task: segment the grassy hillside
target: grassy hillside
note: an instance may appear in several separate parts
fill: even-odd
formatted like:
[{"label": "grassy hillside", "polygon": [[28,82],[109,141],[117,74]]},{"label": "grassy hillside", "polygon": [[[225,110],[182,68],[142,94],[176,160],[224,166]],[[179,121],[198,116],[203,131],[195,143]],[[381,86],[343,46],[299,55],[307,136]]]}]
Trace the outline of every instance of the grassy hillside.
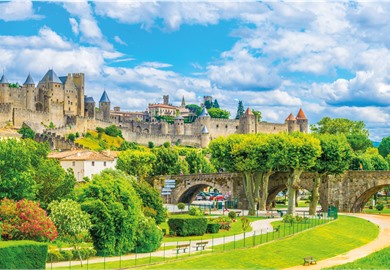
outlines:
[{"label": "grassy hillside", "polygon": [[75,140],[76,143],[78,143],[86,148],[97,151],[106,149],[117,150],[118,150],[120,146],[124,140],[122,138],[118,137],[112,137],[104,133],[99,134],[97,131],[89,130],[88,131],[85,137],[82,137]]}]

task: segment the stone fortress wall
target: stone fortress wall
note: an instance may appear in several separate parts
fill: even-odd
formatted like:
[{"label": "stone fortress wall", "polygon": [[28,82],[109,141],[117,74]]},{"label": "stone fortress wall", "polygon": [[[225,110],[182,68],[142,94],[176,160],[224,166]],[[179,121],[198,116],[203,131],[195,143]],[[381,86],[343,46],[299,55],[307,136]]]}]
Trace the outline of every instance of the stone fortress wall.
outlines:
[{"label": "stone fortress wall", "polygon": [[[184,97],[181,106],[176,108],[179,114],[175,119],[173,124],[149,120],[152,116],[148,119],[131,119],[126,116],[126,111],[118,115],[118,109],[114,110],[116,114],[111,117],[111,103],[105,90],[99,102],[99,110],[95,112],[96,102],[90,97],[84,96],[84,73],[73,73],[59,78],[53,70],[49,70],[36,86],[30,74],[22,86],[18,87],[11,86],[3,74],[0,80],[0,126],[12,125],[16,128],[20,128],[25,123],[39,133],[45,132],[64,137],[68,134],[78,132],[82,135],[86,133],[88,129],[94,130],[98,127],[105,128],[113,124],[119,126],[125,139],[147,145],[151,141],[158,145],[168,142],[175,144],[189,145],[199,147],[207,147],[210,141],[220,136],[225,136],[233,134],[291,132],[296,131],[308,132],[308,120],[301,109],[296,117],[291,114],[286,118],[285,123],[275,123],[259,122],[257,116],[253,114],[249,108],[239,119],[219,119],[211,118],[205,108],[200,116],[192,123],[184,123],[184,119],[180,114],[185,106]],[[164,104],[168,102],[166,95]],[[48,128],[51,124],[56,128]]]}]

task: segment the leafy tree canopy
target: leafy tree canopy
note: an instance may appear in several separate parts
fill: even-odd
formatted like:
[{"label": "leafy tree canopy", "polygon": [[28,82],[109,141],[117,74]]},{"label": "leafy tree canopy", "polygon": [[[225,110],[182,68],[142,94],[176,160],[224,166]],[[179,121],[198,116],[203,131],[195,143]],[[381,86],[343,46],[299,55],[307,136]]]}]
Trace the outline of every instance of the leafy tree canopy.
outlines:
[{"label": "leafy tree canopy", "polygon": [[222,109],[216,108],[211,108],[207,110],[211,118],[216,118],[229,119],[230,115],[230,112],[227,111]]},{"label": "leafy tree canopy", "polygon": [[235,119],[239,119],[244,112],[244,109],[242,101],[241,100],[238,102],[238,106],[236,115]]},{"label": "leafy tree canopy", "polygon": [[118,157],[116,168],[125,172],[130,175],[137,176],[141,180],[145,179],[145,177],[151,174],[153,170],[153,164],[156,159],[156,155],[147,150],[127,150],[120,153]]},{"label": "leafy tree canopy", "polygon": [[390,136],[383,138],[380,144],[379,145],[378,149],[380,154],[383,156],[381,157],[387,157],[390,152]]}]

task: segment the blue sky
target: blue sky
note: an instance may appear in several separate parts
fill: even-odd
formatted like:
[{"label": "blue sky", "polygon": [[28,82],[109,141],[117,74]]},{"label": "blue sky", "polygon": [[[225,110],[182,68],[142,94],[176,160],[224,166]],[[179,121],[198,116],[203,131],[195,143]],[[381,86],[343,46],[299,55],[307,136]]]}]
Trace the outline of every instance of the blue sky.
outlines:
[{"label": "blue sky", "polygon": [[162,102],[162,94],[169,94],[171,103],[179,105],[183,95],[188,103],[198,104],[204,95],[211,95],[217,99],[222,108],[229,110],[234,118],[239,100],[243,100],[244,104],[262,112],[263,120],[271,122],[283,122],[290,112],[296,114],[301,106],[312,124],[326,116],[363,120],[369,129],[372,139],[377,141],[390,135],[390,18],[390,3],[348,2],[277,2],[227,1],[193,2],[159,2],[99,1],[45,2],[15,1],[0,3],[0,67],[5,73],[9,81],[23,83],[29,72],[37,83],[49,68],[53,68],[59,76],[82,71],[86,76],[86,93],[98,101],[103,90],[107,91],[113,105],[120,106],[123,110],[138,111],[145,110],[149,103]]}]

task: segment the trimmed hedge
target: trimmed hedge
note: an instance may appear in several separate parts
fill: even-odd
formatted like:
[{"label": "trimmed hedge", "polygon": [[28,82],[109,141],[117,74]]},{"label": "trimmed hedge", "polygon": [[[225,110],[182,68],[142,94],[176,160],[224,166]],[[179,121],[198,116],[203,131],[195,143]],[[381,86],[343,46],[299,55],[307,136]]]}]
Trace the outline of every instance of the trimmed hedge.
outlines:
[{"label": "trimmed hedge", "polygon": [[207,219],[205,218],[195,217],[197,218],[172,218],[168,220],[168,223],[170,231],[175,233],[178,236],[189,236],[196,235],[200,236],[204,234],[205,234],[207,227]]},{"label": "trimmed hedge", "polygon": [[[73,249],[71,250],[60,250],[56,249],[54,250],[49,250],[47,258],[47,262],[55,262],[64,261],[75,260],[79,260],[79,256],[78,251]],[[92,248],[82,248],[79,250],[81,255],[82,259],[84,259],[92,257],[96,255],[96,250]]]},{"label": "trimmed hedge", "polygon": [[216,223],[209,223],[207,224],[207,228],[206,232],[209,233],[218,233],[220,228],[220,224]]},{"label": "trimmed hedge", "polygon": [[48,249],[48,244],[40,243],[32,241],[22,240],[24,241],[0,241],[0,269],[45,269],[45,267]]}]

